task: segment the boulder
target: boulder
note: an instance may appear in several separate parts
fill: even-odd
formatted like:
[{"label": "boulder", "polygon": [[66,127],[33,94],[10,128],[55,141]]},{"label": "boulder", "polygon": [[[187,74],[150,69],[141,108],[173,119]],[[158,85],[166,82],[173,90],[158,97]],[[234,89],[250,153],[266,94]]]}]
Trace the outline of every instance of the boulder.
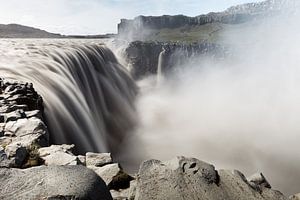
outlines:
[{"label": "boulder", "polygon": [[46,127],[44,123],[41,119],[34,117],[27,119],[19,119],[15,121],[9,121],[6,125],[4,131],[7,132],[12,133],[16,136],[20,136],[18,137],[24,136],[30,134],[36,134],[45,135],[46,129]]},{"label": "boulder", "polygon": [[78,155],[77,157],[80,162],[80,164],[86,166],[86,157],[82,155]]},{"label": "boulder", "polygon": [[135,198],[136,200],[143,199],[170,199],[174,200],[181,199],[187,200],[192,199],[219,200],[243,199],[244,200],[284,200],[288,199],[278,192],[266,187],[261,191],[257,191],[252,187],[243,174],[237,171],[228,171],[224,170],[216,171],[214,166],[194,158],[178,157],[170,161],[164,162],[156,160],[149,160],[144,162],[141,166],[138,174]]},{"label": "boulder", "polygon": [[39,157],[43,160],[44,160],[45,165],[77,165],[81,163],[77,156],[73,155],[74,154],[70,151],[74,148],[74,145],[69,145],[63,144],[65,145],[52,145],[49,147],[40,148],[38,151],[39,155]]},{"label": "boulder", "polygon": [[103,166],[107,164],[111,164],[112,162],[112,158],[110,153],[97,153],[87,152],[86,155],[86,165],[89,166],[94,166],[99,167]]},{"label": "boulder", "polygon": [[74,147],[74,145],[71,145],[64,144],[60,145],[52,145],[48,147],[44,147],[39,149],[39,155],[42,157],[44,157],[55,153],[60,152],[71,154],[72,154],[72,151]]},{"label": "boulder", "polygon": [[126,189],[112,190],[110,190],[111,193],[114,200],[134,200],[136,191],[136,180],[132,180],[131,182],[130,180],[130,187]]},{"label": "boulder", "polygon": [[288,198],[291,200],[300,200],[300,193],[293,195]]},{"label": "boulder", "polygon": [[104,181],[109,188],[110,189],[118,190],[120,189],[124,189],[128,188],[131,180],[133,180],[134,179],[123,171],[123,170],[118,163],[114,163],[112,164],[108,164],[104,166],[100,167],[90,166],[86,166],[89,168],[95,171]]},{"label": "boulder", "polygon": [[257,173],[248,178],[248,182],[249,181],[251,185],[258,186],[261,188],[259,189],[265,188],[263,187],[267,188],[271,188],[271,186],[262,173]]},{"label": "boulder", "polygon": [[85,199],[94,200],[111,200],[112,198],[110,193],[103,180],[92,171],[82,166],[42,166],[38,167],[33,167],[25,170],[17,169],[0,168],[0,199],[4,200],[23,199],[21,200],[44,199],[78,199],[87,200]]}]

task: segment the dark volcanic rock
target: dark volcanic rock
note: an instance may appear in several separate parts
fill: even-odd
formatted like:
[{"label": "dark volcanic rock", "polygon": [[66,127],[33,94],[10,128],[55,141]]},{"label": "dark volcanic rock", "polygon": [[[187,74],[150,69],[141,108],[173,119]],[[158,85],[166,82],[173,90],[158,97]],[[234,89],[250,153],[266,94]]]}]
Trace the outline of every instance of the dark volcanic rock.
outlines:
[{"label": "dark volcanic rock", "polygon": [[[48,138],[49,138],[47,127],[43,121],[43,103],[42,99],[33,88],[32,84],[26,83],[21,83],[13,81],[8,81],[0,79],[0,129],[1,132],[0,137],[0,147],[4,149],[4,154],[5,159],[0,160],[1,166],[19,167],[28,167],[28,162],[34,155],[37,147],[47,146],[49,142]],[[32,163],[38,164],[38,162],[32,162]]]},{"label": "dark volcanic rock", "polygon": [[163,73],[172,70],[174,66],[183,64],[190,58],[194,57],[207,56],[211,58],[223,58],[227,52],[226,48],[220,45],[213,44],[207,43],[195,43],[189,44],[179,43],[175,43],[167,42],[169,43],[157,42],[147,42],[137,41],[130,43],[125,52],[125,56],[128,62],[131,66],[131,72],[132,76],[136,79],[140,79],[148,75],[155,74],[157,73],[157,70],[159,55],[162,51],[163,47],[166,51],[164,61],[164,65],[162,68]]},{"label": "dark volcanic rock", "polygon": [[6,200],[23,199],[21,200],[44,199],[78,199],[87,200],[85,199],[94,200],[108,200],[112,199],[111,195],[103,180],[92,171],[82,166],[54,166],[48,167],[42,166],[40,167],[35,167],[23,170],[19,169],[12,169],[0,168],[0,199]]}]

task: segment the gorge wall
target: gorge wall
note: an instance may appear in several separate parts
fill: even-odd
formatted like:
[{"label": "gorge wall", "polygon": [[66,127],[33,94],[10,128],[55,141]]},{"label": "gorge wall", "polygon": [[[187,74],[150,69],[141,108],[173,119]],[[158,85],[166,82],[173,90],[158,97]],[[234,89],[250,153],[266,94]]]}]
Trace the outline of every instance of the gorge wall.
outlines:
[{"label": "gorge wall", "polygon": [[206,14],[201,15],[194,17],[190,17],[182,15],[178,15],[172,16],[168,15],[158,16],[139,16],[131,20],[129,19],[121,19],[121,21],[118,25],[118,33],[119,37],[134,40],[147,40],[148,36],[152,34],[155,34],[157,30],[166,29],[175,29],[181,27],[190,27],[201,26],[207,24],[217,23],[226,24],[239,24],[243,23],[263,17],[278,14],[281,10],[283,6],[288,6],[294,3],[294,0],[290,1],[282,0],[267,0],[267,1],[256,3],[250,3],[231,7],[226,10],[222,12],[213,12]]},{"label": "gorge wall", "polygon": [[179,65],[183,66],[184,63],[189,59],[202,57],[218,59],[224,58],[228,54],[228,50],[223,46],[215,44],[205,43],[194,43],[190,44],[184,43],[160,42],[148,42],[136,41],[129,44],[125,51],[125,57],[129,65],[130,70],[132,75],[134,79],[140,79],[149,75],[153,75],[157,73],[158,64],[159,56],[163,49],[166,51],[162,68],[162,73],[167,76],[172,74],[172,70],[176,70],[175,66]]}]

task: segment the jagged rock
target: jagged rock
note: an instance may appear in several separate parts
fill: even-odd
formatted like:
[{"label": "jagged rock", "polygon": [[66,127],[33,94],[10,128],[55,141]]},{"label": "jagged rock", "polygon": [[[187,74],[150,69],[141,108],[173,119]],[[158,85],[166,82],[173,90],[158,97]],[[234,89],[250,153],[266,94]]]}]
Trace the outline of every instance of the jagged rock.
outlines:
[{"label": "jagged rock", "polygon": [[167,162],[163,162],[156,160],[150,160],[143,163],[140,168],[137,180],[136,194],[135,197],[136,200],[143,199],[170,199],[174,200],[178,199],[182,199],[186,200],[193,199],[222,200],[227,199],[260,200],[284,200],[288,199],[280,193],[269,188],[265,188],[260,192],[252,188],[242,173],[235,171],[228,171],[224,170],[216,171],[214,166],[193,158],[177,157],[177,158]]},{"label": "jagged rock", "polygon": [[76,165],[80,164],[80,162],[76,156],[61,152],[56,152],[56,153],[48,155],[49,156],[41,157],[44,161],[45,165]]},{"label": "jagged rock", "polygon": [[10,137],[1,136],[0,139],[0,146],[2,146],[4,148],[9,144],[12,142],[12,138]]},{"label": "jagged rock", "polygon": [[92,171],[82,166],[43,166],[39,167],[35,167],[23,170],[19,169],[14,169],[0,168],[0,199],[5,200],[9,200],[20,199],[24,200],[41,199],[79,199],[86,200],[84,199],[97,200],[111,200],[112,198],[110,193],[103,180]]},{"label": "jagged rock", "polygon": [[0,146],[0,160],[8,159],[7,158],[7,156],[5,152],[3,147]]},{"label": "jagged rock", "polygon": [[103,166],[107,164],[111,164],[112,162],[112,158],[110,153],[95,153],[87,152],[86,155],[86,165],[89,166],[94,166],[99,167]]},{"label": "jagged rock", "polygon": [[110,190],[111,193],[114,200],[134,200],[136,191],[136,180],[132,180],[131,182],[130,180],[130,187],[126,189],[112,190]]},{"label": "jagged rock", "polygon": [[43,120],[42,112],[43,112],[42,98],[36,93],[31,84],[26,83],[22,83],[0,79],[0,90],[1,92],[0,97],[1,101],[0,112],[0,145],[4,150],[7,159],[0,161],[0,166],[13,167],[27,167],[37,165],[37,159],[35,155],[35,151],[37,147],[47,146],[49,139],[47,128]]},{"label": "jagged rock", "polygon": [[41,119],[34,117],[27,119],[19,119],[16,121],[9,121],[6,125],[4,131],[7,132],[13,133],[15,136],[19,136],[19,137],[30,134],[36,134],[45,135],[46,129],[44,122]]},{"label": "jagged rock", "polygon": [[271,186],[262,173],[258,173],[253,175],[249,178],[248,177],[248,181],[253,184],[257,185],[261,187],[271,188]]},{"label": "jagged rock", "polygon": [[86,166],[86,157],[82,155],[78,155],[77,157],[81,164],[85,166]]},{"label": "jagged rock", "polygon": [[132,180],[130,183],[130,187],[128,193],[128,199],[131,200],[135,199],[136,192],[137,182],[136,180]]},{"label": "jagged rock", "polygon": [[80,162],[77,156],[73,155],[74,154],[70,151],[74,148],[74,145],[69,145],[63,144],[65,145],[52,145],[49,147],[40,148],[38,151],[41,159],[44,160],[45,165],[76,165],[80,164]]},{"label": "jagged rock", "polygon": [[42,146],[45,144],[45,140],[39,135],[31,134],[29,134],[22,137],[20,137],[12,138],[12,142],[8,144],[5,148],[5,151],[8,156],[8,158],[12,160],[12,167],[22,167],[26,162],[26,160],[31,153],[31,151],[35,149],[37,145],[38,146]]},{"label": "jagged rock", "polygon": [[128,188],[131,180],[133,180],[134,179],[123,171],[119,164],[115,163],[111,164],[108,164],[104,166],[100,167],[90,166],[87,167],[95,171],[104,181],[107,185],[109,189],[119,190],[120,189],[124,189]]},{"label": "jagged rock", "polygon": [[118,175],[118,174],[121,170],[119,166],[119,164],[115,163],[113,164],[109,164],[105,166],[101,167],[89,166],[87,167],[93,170],[103,179],[106,184],[107,185],[108,185],[112,182],[114,177]]},{"label": "jagged rock", "polygon": [[72,151],[74,147],[74,145],[70,145],[65,144],[61,145],[52,145],[49,147],[40,148],[39,150],[39,154],[42,158],[43,157],[59,152],[61,152],[71,154],[72,154]]},{"label": "jagged rock", "polygon": [[17,109],[17,110],[7,113],[3,115],[4,119],[4,122],[15,121],[19,119],[27,117],[26,116],[26,115],[23,109]]},{"label": "jagged rock", "polygon": [[41,110],[35,110],[31,111],[26,111],[25,114],[27,118],[34,117],[42,119],[43,118]]},{"label": "jagged rock", "polygon": [[126,189],[117,191],[115,190],[110,190],[110,192],[114,200],[126,200],[131,199],[133,198],[129,198],[129,192],[130,188]]},{"label": "jagged rock", "polygon": [[300,200],[300,193],[298,194],[296,194],[289,197],[290,200]]},{"label": "jagged rock", "polygon": [[[230,199],[261,200],[287,200],[287,198],[281,193],[277,191],[273,190],[269,188],[261,188],[262,190],[258,190],[254,188],[250,184],[242,173],[236,170],[219,170],[220,180],[219,190],[218,192],[223,195],[226,194],[226,198]],[[256,188],[260,188],[257,184]]]}]

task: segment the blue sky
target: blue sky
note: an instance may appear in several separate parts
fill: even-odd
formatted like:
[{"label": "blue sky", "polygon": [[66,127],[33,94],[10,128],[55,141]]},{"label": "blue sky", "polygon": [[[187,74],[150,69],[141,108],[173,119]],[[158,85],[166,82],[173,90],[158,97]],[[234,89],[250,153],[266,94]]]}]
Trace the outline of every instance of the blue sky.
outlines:
[{"label": "blue sky", "polygon": [[255,1],[253,0],[0,0],[0,23],[4,24],[11,23],[17,23],[40,28],[51,32],[55,32],[65,34],[97,34],[110,32],[115,33],[117,25],[121,18],[132,18],[138,15],[157,15],[168,14],[172,15],[177,14],[184,14],[190,16],[194,16],[212,11],[221,11],[233,5]]}]

